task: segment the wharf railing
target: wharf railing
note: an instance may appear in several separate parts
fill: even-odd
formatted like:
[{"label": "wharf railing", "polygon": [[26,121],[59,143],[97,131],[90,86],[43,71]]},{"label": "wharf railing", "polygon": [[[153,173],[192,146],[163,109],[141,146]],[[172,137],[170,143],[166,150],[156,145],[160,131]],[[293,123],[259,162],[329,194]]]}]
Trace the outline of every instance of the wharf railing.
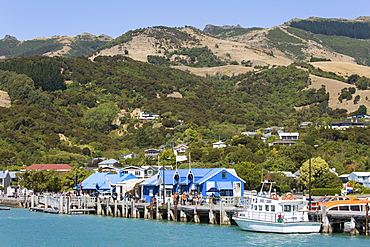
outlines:
[{"label": "wharf railing", "polygon": [[222,202],[225,206],[245,207],[246,207],[249,205],[250,201],[251,198],[248,196],[237,196],[239,197],[227,196],[216,197],[208,196],[203,196],[202,203],[204,205],[214,204],[218,204]]},{"label": "wharf railing", "polygon": [[58,196],[32,196],[32,202],[33,206],[38,205],[42,205],[45,210],[49,209],[57,211],[64,213],[69,213],[72,211],[90,211],[95,210],[97,204],[96,201],[96,197],[90,197]]}]

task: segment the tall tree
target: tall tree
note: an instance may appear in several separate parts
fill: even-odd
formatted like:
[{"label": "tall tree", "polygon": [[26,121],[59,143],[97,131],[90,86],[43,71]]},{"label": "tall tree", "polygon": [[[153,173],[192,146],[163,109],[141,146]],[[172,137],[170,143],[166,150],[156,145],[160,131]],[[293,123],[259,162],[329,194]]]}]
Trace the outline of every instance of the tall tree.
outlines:
[{"label": "tall tree", "polygon": [[329,170],[329,166],[325,160],[320,157],[316,157],[318,158],[311,158],[311,163],[309,159],[303,163],[300,169],[300,180],[303,184],[307,186],[309,185],[309,180],[310,166],[311,164],[311,181],[312,183],[317,179],[325,172]]},{"label": "tall tree", "polygon": [[90,109],[86,111],[83,117],[82,122],[85,126],[96,131],[102,132],[106,132],[110,130],[112,128],[112,124],[113,120],[117,117],[117,115],[119,112],[119,108],[113,103],[103,103],[97,107]]}]

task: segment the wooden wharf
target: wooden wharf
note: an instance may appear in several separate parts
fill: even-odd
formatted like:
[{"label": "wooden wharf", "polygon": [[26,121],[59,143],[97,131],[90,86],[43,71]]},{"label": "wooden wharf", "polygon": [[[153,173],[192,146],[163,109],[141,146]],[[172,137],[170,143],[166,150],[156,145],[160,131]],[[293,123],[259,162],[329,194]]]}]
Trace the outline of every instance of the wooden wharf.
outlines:
[{"label": "wooden wharf", "polygon": [[35,211],[47,213],[76,214],[80,213],[85,214],[93,214],[120,217],[153,219],[164,220],[171,220],[184,222],[205,223],[227,225],[232,224],[232,216],[237,208],[247,205],[248,201],[248,197],[225,197],[220,199],[217,204],[209,203],[209,198],[205,197],[205,201],[200,205],[180,205],[182,204],[175,205],[169,201],[165,204],[135,202],[135,200],[125,201],[114,201],[110,198],[80,197],[61,196],[57,197],[41,196],[31,196],[23,203],[25,207],[28,207],[31,211]]},{"label": "wooden wharf", "polygon": [[[217,204],[210,203],[209,198],[205,198],[204,202],[200,205],[175,205],[169,201],[165,204],[154,204],[138,202],[134,200],[127,201],[123,200],[118,200],[114,201],[110,198],[88,197],[79,197],[59,196],[55,197],[49,196],[33,196],[21,198],[17,200],[20,207],[30,208],[29,210],[47,213],[70,214],[93,214],[117,217],[138,218],[164,220],[185,222],[204,223],[226,225],[231,225],[236,223],[232,220],[232,215],[237,211],[248,205],[249,200],[248,197],[221,197]],[[369,235],[369,205],[363,205],[360,211],[340,211],[326,210],[324,205],[320,210],[312,211],[308,214],[313,218],[320,219],[322,223],[321,232],[325,233],[340,232],[344,231],[346,222],[354,222],[349,232],[354,235],[363,234]],[[10,205],[7,199],[2,198],[0,201],[0,206]],[[12,197],[10,202],[14,204],[15,201]]]}]

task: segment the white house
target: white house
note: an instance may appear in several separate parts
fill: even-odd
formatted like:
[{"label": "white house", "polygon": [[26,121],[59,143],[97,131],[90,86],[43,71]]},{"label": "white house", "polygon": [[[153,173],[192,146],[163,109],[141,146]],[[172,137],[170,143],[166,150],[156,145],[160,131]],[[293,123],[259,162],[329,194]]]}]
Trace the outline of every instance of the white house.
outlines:
[{"label": "white house", "polygon": [[299,133],[297,132],[291,133],[279,132],[278,134],[280,139],[285,140],[298,140],[299,136]]},{"label": "white house", "polygon": [[219,142],[212,143],[214,149],[215,148],[223,148],[227,146],[223,141],[219,141]]},{"label": "white house", "polygon": [[303,122],[299,125],[302,129],[303,128],[313,125],[313,122]]},{"label": "white house", "polygon": [[293,178],[297,178],[297,176],[291,172],[287,171],[271,171],[268,173],[279,173],[283,174],[287,177]]},{"label": "white house", "polygon": [[358,114],[356,115],[355,115],[347,117],[349,119],[370,119],[370,116],[365,114]]},{"label": "white house", "polygon": [[122,157],[123,161],[124,160],[132,158],[136,158],[138,156],[136,154],[132,153],[128,154],[127,154]]},{"label": "white house", "polygon": [[346,120],[342,121],[334,122],[331,123],[332,127],[332,129],[335,129],[344,130],[350,127],[365,127],[369,125],[370,123],[368,122],[364,122],[360,121],[357,119],[351,121],[350,120]]},{"label": "white house", "polygon": [[181,153],[185,153],[186,151],[189,147],[185,144],[180,144],[176,146],[173,148],[173,149],[176,155],[177,152],[177,154]]},{"label": "white house", "polygon": [[142,112],[140,112],[139,116],[136,118],[143,120],[155,120],[159,118],[159,115],[157,114]]},{"label": "white house", "polygon": [[121,164],[120,162],[114,159],[108,159],[110,160],[105,160],[100,162],[98,165],[98,166],[103,168],[108,167],[115,167],[115,165],[120,164]]},{"label": "white house", "polygon": [[120,171],[124,174],[131,174],[135,175],[138,179],[144,179],[145,177],[145,171],[146,169],[141,167],[131,166],[127,166],[129,167],[125,167]]},{"label": "white house", "polygon": [[352,172],[352,173],[348,175],[348,180],[352,180],[362,184],[364,186],[368,188],[370,188],[370,172]]}]

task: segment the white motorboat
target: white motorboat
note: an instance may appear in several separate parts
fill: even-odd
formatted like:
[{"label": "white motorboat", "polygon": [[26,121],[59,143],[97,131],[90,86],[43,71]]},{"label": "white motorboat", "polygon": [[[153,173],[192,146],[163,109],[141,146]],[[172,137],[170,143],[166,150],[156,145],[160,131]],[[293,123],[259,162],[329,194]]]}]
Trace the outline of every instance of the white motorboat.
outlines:
[{"label": "white motorboat", "polygon": [[[279,196],[275,193],[271,193],[272,182],[264,181],[262,184],[261,192],[256,195],[252,196],[250,203],[247,208],[244,208],[234,214],[233,218],[238,225],[242,230],[259,232],[282,233],[316,233],[320,231],[321,223],[317,221],[310,221],[307,208],[307,203],[306,198],[300,199],[296,198],[290,192],[284,196]],[[264,186],[269,186],[269,191],[263,191]]]}]

